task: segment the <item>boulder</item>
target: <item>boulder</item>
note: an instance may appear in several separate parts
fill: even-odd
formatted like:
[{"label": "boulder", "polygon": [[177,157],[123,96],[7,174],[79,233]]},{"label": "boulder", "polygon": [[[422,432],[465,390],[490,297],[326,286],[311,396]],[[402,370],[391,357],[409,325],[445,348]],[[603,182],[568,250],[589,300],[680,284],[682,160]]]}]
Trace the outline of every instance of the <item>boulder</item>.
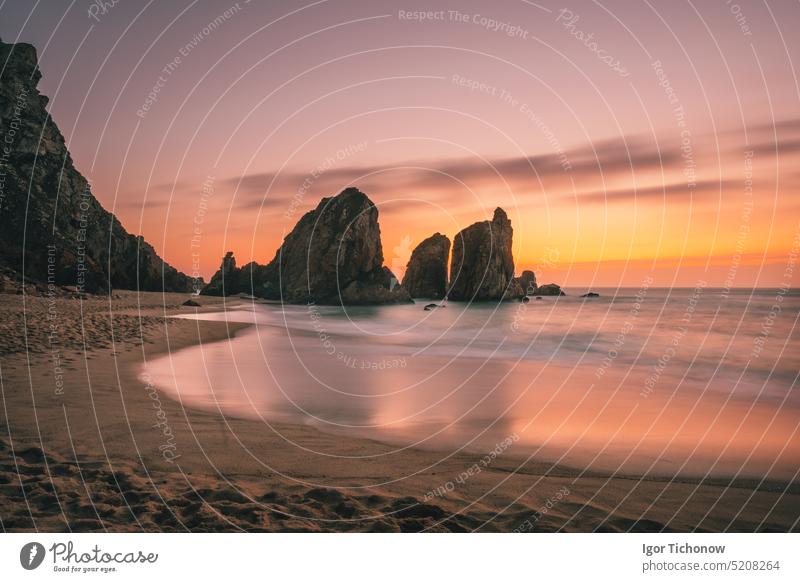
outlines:
[{"label": "boulder", "polygon": [[561,289],[559,285],[551,283],[544,285],[538,287],[535,294],[539,296],[564,296],[566,295]]},{"label": "boulder", "polygon": [[524,299],[535,294],[537,288],[536,277],[533,271],[525,270],[520,276],[513,279],[505,295],[506,299]]},{"label": "boulder", "polygon": [[519,296],[521,289],[518,281],[514,286],[514,265],[512,253],[512,243],[513,231],[510,220],[501,208],[497,208],[491,221],[478,222],[460,231],[454,239],[452,260],[450,270],[450,289],[448,295],[449,299],[459,301],[482,301],[507,299]]},{"label": "boulder", "polygon": [[197,302],[191,299],[188,300],[182,303],[183,306],[196,307],[200,307],[201,305]]},{"label": "boulder", "polygon": [[594,292],[589,292],[580,296],[582,298],[597,298],[601,296],[598,293]]},{"label": "boulder", "polygon": [[537,288],[537,283],[536,276],[534,272],[529,270],[524,270],[518,279],[518,280],[523,290],[525,295],[535,295]]},{"label": "boulder", "polygon": [[444,305],[433,303],[430,304],[426,305],[424,308],[425,311],[429,311],[447,307]]},{"label": "boulder", "polygon": [[451,244],[448,238],[439,232],[422,241],[414,250],[411,255],[402,284],[411,297],[419,297],[440,299],[445,297],[447,290],[447,267]]}]

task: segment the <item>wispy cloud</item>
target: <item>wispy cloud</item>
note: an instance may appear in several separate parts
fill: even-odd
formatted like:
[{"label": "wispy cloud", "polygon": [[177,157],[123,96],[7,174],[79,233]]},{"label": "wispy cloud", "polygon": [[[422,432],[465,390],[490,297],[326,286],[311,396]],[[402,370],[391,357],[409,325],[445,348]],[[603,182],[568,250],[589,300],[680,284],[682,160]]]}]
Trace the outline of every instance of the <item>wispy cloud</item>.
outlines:
[{"label": "wispy cloud", "polygon": [[[547,184],[591,183],[600,184],[621,174],[629,176],[639,172],[673,168],[681,161],[678,149],[664,151],[655,143],[639,136],[597,142],[557,154],[496,158],[485,160],[474,158],[457,158],[434,160],[414,160],[392,165],[350,166],[334,168],[317,176],[295,170],[280,173],[266,172],[228,178],[221,183],[235,193],[235,206],[241,208],[287,204],[296,196],[314,203],[324,196],[329,196],[350,185],[358,186],[377,201],[390,198],[410,198],[423,193],[426,199],[442,203],[464,202],[471,188],[477,194],[490,183],[497,190],[507,189],[509,193],[539,191]],[[565,169],[565,158],[569,163],[569,169]]]},{"label": "wispy cloud", "polygon": [[693,197],[724,193],[729,188],[741,188],[741,183],[730,180],[728,181],[710,181],[700,182],[689,188],[686,182],[665,184],[661,186],[653,186],[641,188],[623,189],[578,193],[579,198],[583,201],[590,202],[632,202],[636,200],[648,199],[649,200],[661,198],[667,203],[678,198],[688,199]]},{"label": "wispy cloud", "polygon": [[[221,179],[216,186],[216,197],[226,199],[225,204],[235,210],[278,209],[294,205],[301,209],[313,209],[322,197],[334,195],[349,186],[357,186],[380,205],[382,214],[400,213],[421,204],[445,205],[451,212],[475,212],[490,191],[493,202],[524,205],[541,203],[529,194],[547,194],[548,202],[627,203],[635,199],[672,200],[704,197],[711,198],[732,188],[741,189],[740,181],[718,179],[719,150],[710,136],[696,136],[694,157],[699,166],[708,168],[707,177],[690,189],[682,175],[685,162],[677,142],[659,143],[643,134],[597,141],[561,152],[528,156],[481,158],[453,158],[433,160],[408,160],[401,163],[335,167],[316,173],[295,168],[280,172],[269,171]],[[800,153],[800,120],[784,120],[771,124],[759,124],[750,128],[751,148],[761,155]],[[150,204],[157,204],[173,191],[193,186],[181,183],[155,185],[149,196]],[[725,140],[731,152],[740,152],[746,146],[730,147],[731,140]]]}]

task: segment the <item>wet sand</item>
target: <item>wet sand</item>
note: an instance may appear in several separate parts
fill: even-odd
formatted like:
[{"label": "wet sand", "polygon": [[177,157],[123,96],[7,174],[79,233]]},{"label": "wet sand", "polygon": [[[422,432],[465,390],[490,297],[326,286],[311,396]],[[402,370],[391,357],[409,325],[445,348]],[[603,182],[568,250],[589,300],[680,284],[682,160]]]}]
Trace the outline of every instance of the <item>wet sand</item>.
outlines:
[{"label": "wet sand", "polygon": [[[112,299],[0,295],[0,372],[3,406],[0,416],[0,517],[4,531],[515,531],[783,531],[800,529],[800,486],[783,482],[738,481],[616,477],[500,454],[485,463],[486,452],[447,455],[437,451],[397,448],[370,440],[324,433],[306,425],[266,424],[256,419],[228,418],[213,409],[193,410],[163,395],[137,377],[141,364],[150,358],[191,345],[226,340],[247,325],[171,318],[173,314],[194,312],[195,308],[179,306],[188,295],[117,292]],[[240,306],[246,299],[198,298],[205,311]]]}]

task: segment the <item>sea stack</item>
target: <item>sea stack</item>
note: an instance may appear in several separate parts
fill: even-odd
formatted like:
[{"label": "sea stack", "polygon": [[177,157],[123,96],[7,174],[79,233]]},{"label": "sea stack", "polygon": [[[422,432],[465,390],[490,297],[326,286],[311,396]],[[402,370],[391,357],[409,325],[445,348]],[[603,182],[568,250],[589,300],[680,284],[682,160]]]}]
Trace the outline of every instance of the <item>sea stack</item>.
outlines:
[{"label": "sea stack", "polygon": [[240,292],[239,285],[239,271],[236,267],[236,261],[233,252],[229,250],[223,259],[219,270],[214,274],[209,282],[201,293],[205,295],[213,295],[217,296],[230,295]]},{"label": "sea stack", "polygon": [[89,293],[106,292],[114,288],[137,289],[144,291],[191,291],[197,282],[166,263],[142,237],[128,233],[113,214],[105,210],[94,196],[89,183],[75,167],[63,136],[46,109],[48,98],[39,93],[37,87],[40,77],[35,47],[25,43],[9,44],[0,41],[0,63],[3,63],[0,81],[0,119],[4,140],[0,162],[3,180],[0,201],[0,268],[5,278],[47,283]]},{"label": "sea stack", "polygon": [[437,233],[422,241],[414,250],[410,258],[403,281],[403,286],[411,297],[441,299],[445,297],[447,290],[447,267],[451,244],[449,239],[444,235]]},{"label": "sea stack", "polygon": [[[227,273],[224,294],[229,295],[244,291],[258,297],[292,303],[342,304],[346,305],[409,302],[410,297],[388,268],[384,267],[377,208],[367,196],[355,188],[348,188],[335,197],[323,198],[316,209],[305,214],[287,236],[271,262],[265,266],[252,263]],[[219,288],[208,286],[203,293],[212,294]],[[218,272],[211,281],[221,279],[222,273]],[[228,280],[237,282],[228,286]]]},{"label": "sea stack", "polygon": [[524,296],[531,296],[536,294],[537,288],[537,281],[535,273],[529,270],[524,270],[518,279]]},{"label": "sea stack", "polygon": [[448,296],[450,300],[461,301],[482,301],[507,299],[519,295],[521,286],[514,282],[514,263],[512,253],[513,228],[504,210],[497,208],[491,221],[478,222],[462,230],[455,236],[450,271],[450,290]]}]

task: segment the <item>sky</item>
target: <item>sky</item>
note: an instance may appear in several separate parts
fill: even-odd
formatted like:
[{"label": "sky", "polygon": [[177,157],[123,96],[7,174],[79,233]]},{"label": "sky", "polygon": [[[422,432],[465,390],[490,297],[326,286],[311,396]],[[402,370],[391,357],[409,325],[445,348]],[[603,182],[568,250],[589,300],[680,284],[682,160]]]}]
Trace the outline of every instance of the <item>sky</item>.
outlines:
[{"label": "sky", "polygon": [[168,262],[185,272],[211,277],[225,251],[233,250],[239,264],[254,260],[266,264],[301,215],[348,186],[357,186],[377,204],[386,264],[400,276],[414,246],[438,230],[448,236],[504,207],[512,221],[516,270],[533,269],[541,282],[556,282],[569,288],[638,287],[649,277],[659,286],[780,286],[786,282],[800,234],[800,88],[794,64],[800,63],[800,40],[794,31],[800,11],[797,1],[730,1],[556,2],[364,2],[329,0],[305,2],[156,1],[45,1],[0,3],[0,37],[5,42],[29,42],[38,49],[42,74],[39,90],[50,98],[49,111],[65,136],[76,167],[91,180],[95,196],[133,233],[142,234]]}]

